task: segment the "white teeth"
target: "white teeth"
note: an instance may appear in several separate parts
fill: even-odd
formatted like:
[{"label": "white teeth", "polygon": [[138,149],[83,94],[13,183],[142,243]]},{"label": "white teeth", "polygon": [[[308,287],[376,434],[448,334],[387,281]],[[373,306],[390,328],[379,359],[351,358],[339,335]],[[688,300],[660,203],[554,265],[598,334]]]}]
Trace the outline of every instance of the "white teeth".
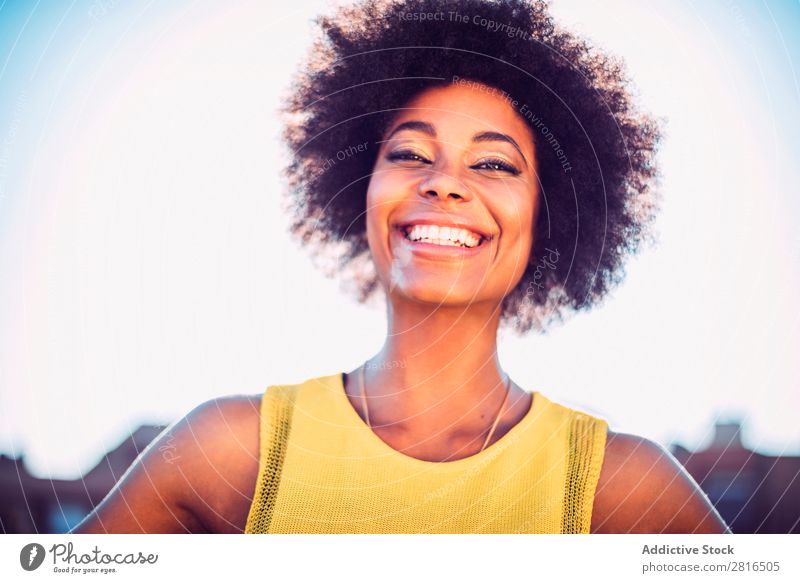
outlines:
[{"label": "white teeth", "polygon": [[415,225],[404,231],[407,238],[412,241],[421,241],[441,245],[466,247],[470,248],[479,245],[482,237],[462,228],[432,225]]}]

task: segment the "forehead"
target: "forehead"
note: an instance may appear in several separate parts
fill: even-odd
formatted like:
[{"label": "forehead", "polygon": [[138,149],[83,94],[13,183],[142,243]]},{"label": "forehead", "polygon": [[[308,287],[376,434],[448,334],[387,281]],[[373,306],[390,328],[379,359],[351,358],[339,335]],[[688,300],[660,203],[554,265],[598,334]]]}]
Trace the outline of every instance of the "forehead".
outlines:
[{"label": "forehead", "polygon": [[482,131],[492,131],[506,133],[516,138],[518,142],[533,150],[533,138],[530,128],[515,108],[519,103],[499,89],[475,82],[462,80],[462,83],[452,83],[446,86],[428,88],[418,94],[405,104],[392,123],[392,127],[409,120],[420,120],[430,122],[438,132],[446,133],[453,138],[460,134],[466,137]]}]

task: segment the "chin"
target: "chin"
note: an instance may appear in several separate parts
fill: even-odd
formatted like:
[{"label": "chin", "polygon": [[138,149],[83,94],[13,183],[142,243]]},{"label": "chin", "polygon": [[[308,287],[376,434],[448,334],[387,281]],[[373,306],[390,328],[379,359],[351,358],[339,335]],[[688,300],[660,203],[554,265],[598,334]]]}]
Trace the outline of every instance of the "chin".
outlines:
[{"label": "chin", "polygon": [[413,281],[407,279],[401,282],[394,281],[389,293],[395,297],[414,302],[430,304],[434,307],[438,306],[445,307],[465,307],[480,301],[480,296],[476,294],[477,285],[464,285],[457,283],[439,281],[434,282],[428,281],[424,278],[417,278]]}]

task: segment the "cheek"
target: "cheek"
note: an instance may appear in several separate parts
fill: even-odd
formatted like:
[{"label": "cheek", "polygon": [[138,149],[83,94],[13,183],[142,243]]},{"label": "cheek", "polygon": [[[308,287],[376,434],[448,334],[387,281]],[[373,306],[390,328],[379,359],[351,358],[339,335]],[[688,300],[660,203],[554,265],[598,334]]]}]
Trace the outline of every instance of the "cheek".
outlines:
[{"label": "cheek", "polygon": [[531,258],[532,246],[533,238],[530,223],[521,224],[519,234],[514,243],[514,245],[507,254],[509,268],[514,270],[515,277],[521,277],[525,271]]},{"label": "cheek", "polygon": [[401,180],[397,173],[382,170],[378,167],[377,171],[374,170],[369,182],[366,197],[367,221],[377,228],[388,229],[388,219],[399,205],[406,201],[413,190],[413,184],[408,178]]},{"label": "cheek", "polygon": [[507,245],[503,252],[504,256],[504,262],[508,269],[514,270],[515,274],[521,276],[524,272],[530,259],[531,250],[535,234],[534,230],[535,226],[536,204],[529,193],[517,197],[517,203],[505,208],[502,219],[506,235],[505,239]]},{"label": "cheek", "polygon": [[371,211],[386,205],[391,199],[391,193],[396,190],[396,186],[392,185],[394,181],[390,172],[381,171],[379,168],[374,170],[370,177],[367,189],[367,209]]},{"label": "cheek", "polygon": [[501,209],[496,209],[500,215],[504,229],[509,236],[507,237],[513,244],[522,246],[526,245],[530,246],[533,236],[533,230],[536,211],[536,205],[530,194],[526,193],[520,193],[514,197]]},{"label": "cheek", "polygon": [[392,186],[391,176],[384,174],[373,174],[370,180],[366,195],[366,217],[367,235],[369,246],[374,258],[380,261],[388,245],[389,226],[392,210],[396,205],[392,194],[395,190]]},{"label": "cheek", "polygon": [[381,228],[381,224],[385,224],[385,217],[382,216],[381,210],[383,206],[371,186],[367,191],[366,204],[366,215],[365,219],[368,243],[373,256],[377,259],[379,257],[378,250],[380,234],[384,229]]}]

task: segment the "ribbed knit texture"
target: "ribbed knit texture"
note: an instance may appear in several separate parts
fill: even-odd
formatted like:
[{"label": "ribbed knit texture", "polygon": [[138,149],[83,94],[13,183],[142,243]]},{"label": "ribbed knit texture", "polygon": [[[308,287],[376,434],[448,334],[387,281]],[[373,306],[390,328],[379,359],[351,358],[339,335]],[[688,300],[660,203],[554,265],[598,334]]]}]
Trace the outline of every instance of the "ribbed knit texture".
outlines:
[{"label": "ribbed knit texture", "polygon": [[506,434],[478,454],[448,462],[430,462],[408,456],[390,447],[362,421],[346,396],[341,373],[312,379],[300,384],[268,387],[262,400],[261,411],[259,472],[245,533],[589,533],[594,494],[603,460],[607,427],[606,421],[551,401],[534,391],[532,405],[525,417]]}]

